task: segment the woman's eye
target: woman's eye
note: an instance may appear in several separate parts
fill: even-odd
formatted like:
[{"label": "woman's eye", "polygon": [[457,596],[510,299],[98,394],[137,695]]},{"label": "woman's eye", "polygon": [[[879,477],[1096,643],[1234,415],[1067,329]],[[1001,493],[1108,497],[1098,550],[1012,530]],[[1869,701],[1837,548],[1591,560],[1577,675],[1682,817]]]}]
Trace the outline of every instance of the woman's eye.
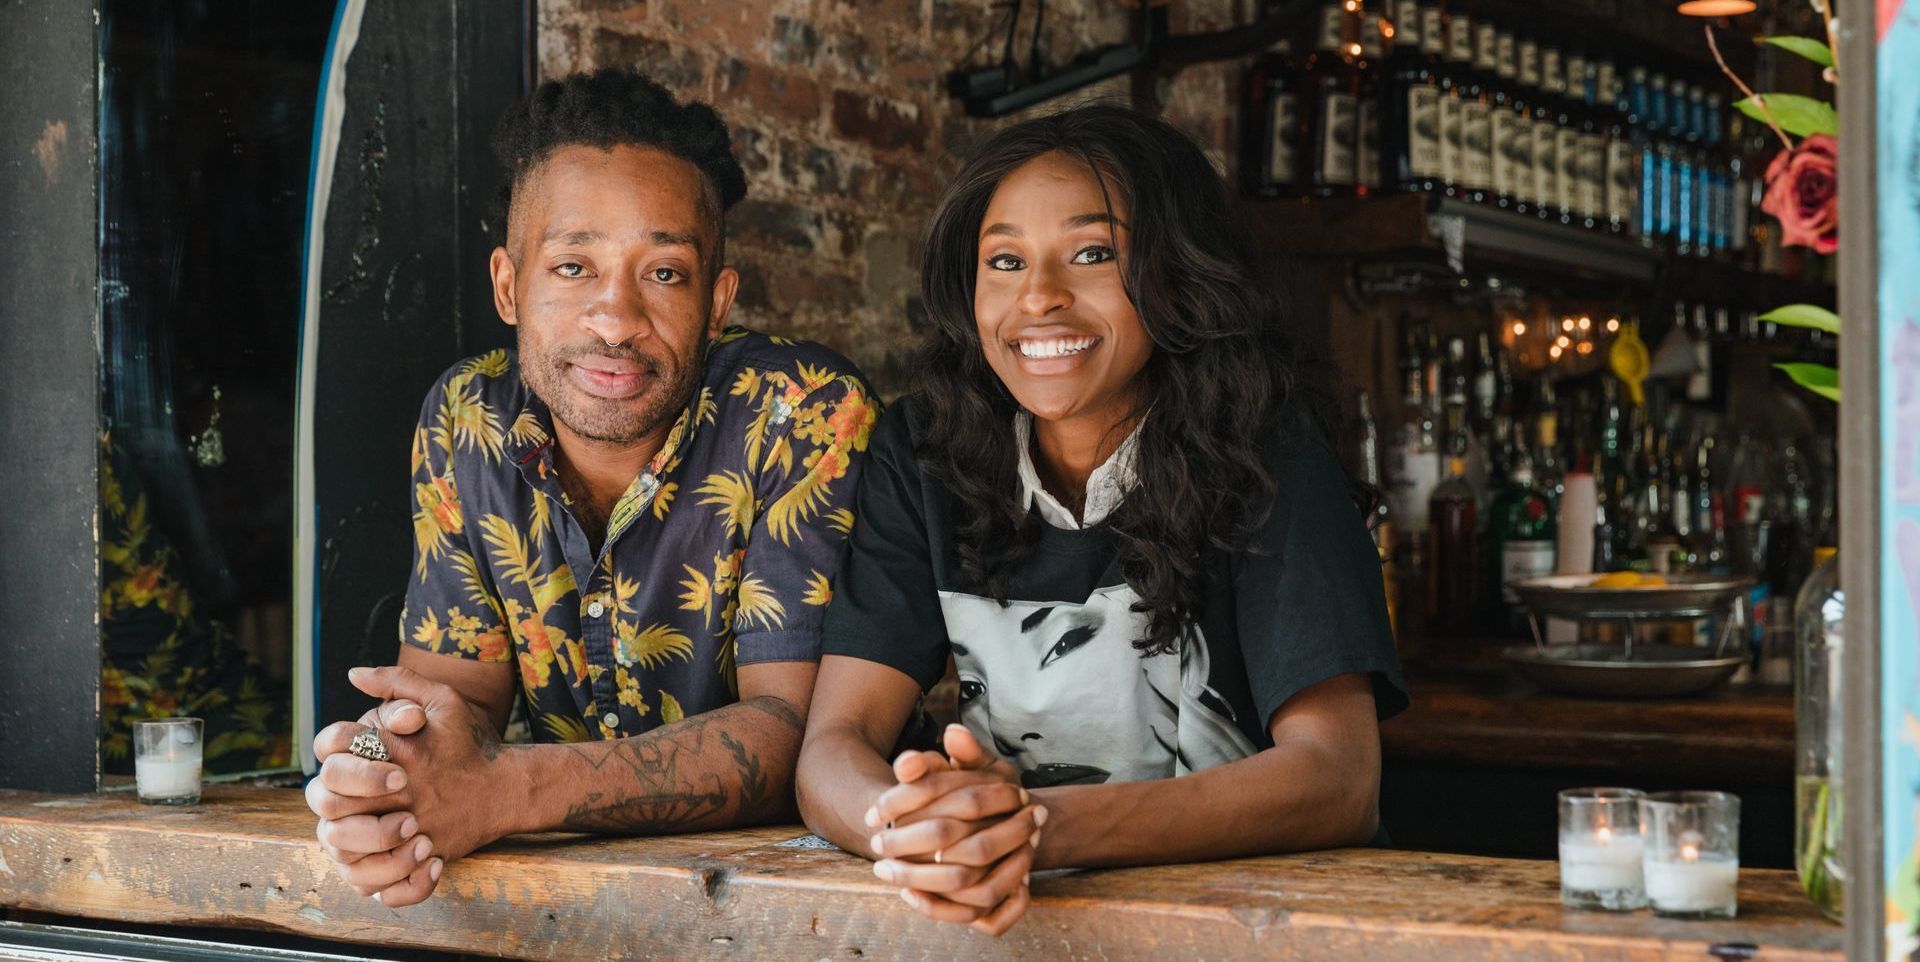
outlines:
[{"label": "woman's eye", "polygon": [[1073,259],[1072,263],[1079,264],[1097,264],[1106,262],[1114,259],[1114,252],[1111,248],[1103,246],[1094,246],[1079,250]]},{"label": "woman's eye", "polygon": [[571,278],[576,278],[584,276],[585,269],[582,265],[572,262],[568,262],[559,265],[553,270],[562,277]]},{"label": "woman's eye", "polygon": [[1000,271],[1012,271],[1021,269],[1025,264],[1020,258],[1009,254],[998,254],[989,258],[987,262],[990,269]]},{"label": "woman's eye", "polygon": [[673,283],[681,276],[677,270],[670,268],[659,268],[651,272],[655,280],[661,283]]},{"label": "woman's eye", "polygon": [[1095,626],[1083,625],[1067,630],[1043,656],[1040,667],[1044,668],[1090,641],[1098,633]]},{"label": "woman's eye", "polygon": [[958,702],[963,705],[972,702],[984,693],[986,689],[983,683],[974,679],[962,679],[959,684],[959,691]]}]

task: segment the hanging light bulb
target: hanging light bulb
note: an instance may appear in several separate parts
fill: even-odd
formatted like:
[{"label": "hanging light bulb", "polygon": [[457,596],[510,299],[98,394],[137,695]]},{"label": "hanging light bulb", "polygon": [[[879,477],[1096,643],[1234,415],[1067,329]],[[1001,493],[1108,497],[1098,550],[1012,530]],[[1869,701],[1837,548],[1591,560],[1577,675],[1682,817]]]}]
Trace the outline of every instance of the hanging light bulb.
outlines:
[{"label": "hanging light bulb", "polygon": [[1753,12],[1758,5],[1753,0],[1687,0],[1678,5],[1677,12],[1683,15],[1706,18],[1737,16]]}]

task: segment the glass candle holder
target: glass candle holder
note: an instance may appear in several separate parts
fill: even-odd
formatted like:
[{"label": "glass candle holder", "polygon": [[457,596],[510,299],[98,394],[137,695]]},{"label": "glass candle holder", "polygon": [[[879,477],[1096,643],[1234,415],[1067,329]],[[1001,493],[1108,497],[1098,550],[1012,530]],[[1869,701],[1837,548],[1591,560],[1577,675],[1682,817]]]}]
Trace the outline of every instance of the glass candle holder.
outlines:
[{"label": "glass candle holder", "polygon": [[1578,910],[1634,911],[1647,905],[1643,876],[1643,853],[1639,804],[1645,793],[1625,788],[1581,788],[1559,792],[1559,853],[1562,905]]},{"label": "glass candle holder", "polygon": [[198,803],[201,794],[202,744],[202,719],[177,717],[145,720],[135,722],[134,740],[136,788],[139,801],[148,804],[181,805]]},{"label": "glass candle holder", "polygon": [[1657,916],[1690,919],[1733,918],[1737,911],[1739,798],[1725,792],[1656,792],[1641,801],[1641,833],[1644,840],[1644,873],[1649,903]]}]

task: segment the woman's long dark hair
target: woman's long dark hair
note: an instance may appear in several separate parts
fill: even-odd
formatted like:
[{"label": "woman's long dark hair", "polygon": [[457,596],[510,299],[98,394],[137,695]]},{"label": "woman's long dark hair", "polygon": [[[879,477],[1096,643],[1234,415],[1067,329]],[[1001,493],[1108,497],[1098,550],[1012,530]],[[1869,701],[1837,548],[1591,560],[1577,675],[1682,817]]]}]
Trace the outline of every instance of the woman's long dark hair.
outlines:
[{"label": "woman's long dark hair", "polygon": [[918,382],[931,414],[916,459],[959,500],[956,544],[962,575],[977,592],[1006,602],[1005,573],[1032,550],[1040,523],[1019,507],[1013,422],[1018,404],[986,362],[973,311],[979,228],[990,201],[1004,177],[1033,158],[1056,151],[1079,160],[1100,177],[1114,213],[1131,227],[1122,258],[1125,288],[1155,348],[1145,366],[1136,486],[1104,523],[1118,542],[1120,570],[1150,617],[1148,636],[1135,644],[1146,653],[1174,651],[1189,625],[1201,616],[1205,549],[1240,550],[1271,508],[1276,482],[1262,466],[1261,451],[1299,419],[1283,416],[1301,381],[1282,333],[1279,300],[1260,275],[1251,239],[1236,219],[1227,186],[1200,149],[1174,126],[1123,107],[1091,104],[1013,125],[997,133],[974,153],[941,198],[931,223],[922,264],[922,295],[933,325],[918,358]]}]

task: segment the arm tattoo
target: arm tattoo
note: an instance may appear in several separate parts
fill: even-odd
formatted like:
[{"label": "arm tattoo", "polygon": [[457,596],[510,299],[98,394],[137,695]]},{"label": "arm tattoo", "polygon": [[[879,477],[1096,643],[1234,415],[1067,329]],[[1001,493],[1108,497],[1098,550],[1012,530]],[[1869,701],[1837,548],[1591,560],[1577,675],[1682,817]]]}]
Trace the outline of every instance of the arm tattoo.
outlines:
[{"label": "arm tattoo", "polygon": [[[563,824],[568,830],[605,833],[672,833],[707,824],[732,808],[734,821],[759,820],[781,809],[781,793],[789,788],[790,774],[778,779],[766,770],[751,738],[739,737],[727,730],[729,721],[744,729],[742,709],[754,709],[780,723],[779,737],[797,737],[805,727],[798,713],[780,699],[758,698],[618,742],[609,749],[577,744],[564,746],[597,772],[605,768],[631,778],[619,790],[591,792],[569,807]],[[707,728],[717,728],[721,754],[706,749]]]}]

